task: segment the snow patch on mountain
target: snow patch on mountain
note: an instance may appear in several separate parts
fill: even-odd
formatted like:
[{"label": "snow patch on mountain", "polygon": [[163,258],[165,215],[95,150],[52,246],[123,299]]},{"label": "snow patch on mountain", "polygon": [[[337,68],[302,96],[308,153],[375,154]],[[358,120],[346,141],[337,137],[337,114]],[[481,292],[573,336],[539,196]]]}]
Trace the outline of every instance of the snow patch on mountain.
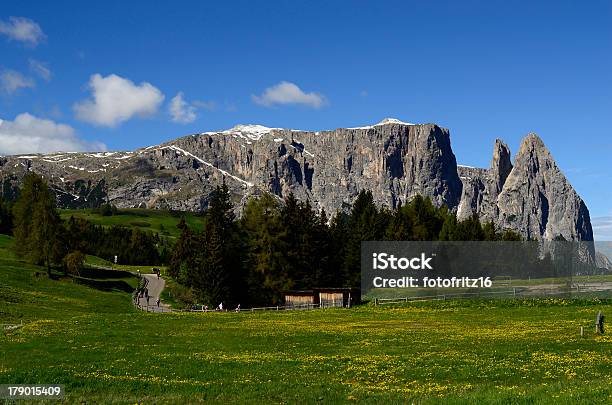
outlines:
[{"label": "snow patch on mountain", "polygon": [[159,149],[170,149],[183,154],[183,155],[191,157],[195,159],[199,162],[222,173],[224,175],[234,179],[235,180],[242,183],[248,187],[252,187],[254,183],[251,183],[234,175],[233,175],[226,171],[222,169],[216,167],[212,164],[200,158],[189,152],[188,152],[181,148],[174,145],[164,146]]},{"label": "snow patch on mountain", "polygon": [[260,140],[263,136],[268,134],[274,131],[283,130],[280,128],[271,128],[260,125],[252,124],[242,125],[244,124],[240,124],[229,129],[221,131],[213,132],[205,132],[201,134],[206,135],[213,135],[220,134],[233,135],[242,138],[256,141]]},{"label": "snow patch on mountain", "polygon": [[383,120],[373,125],[347,128],[348,129],[369,129],[380,126],[393,124],[411,126],[416,124],[405,122],[395,118],[384,118]]}]

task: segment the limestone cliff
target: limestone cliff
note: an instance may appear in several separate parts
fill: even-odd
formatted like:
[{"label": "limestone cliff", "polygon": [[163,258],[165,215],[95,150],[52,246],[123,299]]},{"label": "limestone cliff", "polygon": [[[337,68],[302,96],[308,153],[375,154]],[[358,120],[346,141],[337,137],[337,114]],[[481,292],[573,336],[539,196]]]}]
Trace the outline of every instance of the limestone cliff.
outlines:
[{"label": "limestone cliff", "polygon": [[550,239],[560,235],[568,239],[593,240],[588,210],[559,169],[541,140],[533,134],[524,139],[513,166],[508,147],[498,139],[495,144],[492,163],[489,169],[458,167],[452,149],[448,130],[433,124],[415,125],[388,118],[375,125],[316,132],[263,127],[258,125],[240,125],[228,130],[191,135],[163,144],[128,152],[90,153],[60,153],[41,155],[0,157],[1,194],[12,197],[27,172],[32,171],[45,177],[56,194],[59,206],[68,208],[95,207],[106,201],[121,207],[137,207],[197,211],[206,209],[210,195],[215,186],[225,181],[238,204],[248,196],[270,191],[281,199],[292,192],[297,198],[310,200],[314,206],[332,213],[350,206],[361,189],[371,190],[378,204],[393,207],[419,194],[430,197],[436,205],[445,204],[462,218],[477,212],[483,220],[494,221],[498,226],[516,229],[526,236]]}]

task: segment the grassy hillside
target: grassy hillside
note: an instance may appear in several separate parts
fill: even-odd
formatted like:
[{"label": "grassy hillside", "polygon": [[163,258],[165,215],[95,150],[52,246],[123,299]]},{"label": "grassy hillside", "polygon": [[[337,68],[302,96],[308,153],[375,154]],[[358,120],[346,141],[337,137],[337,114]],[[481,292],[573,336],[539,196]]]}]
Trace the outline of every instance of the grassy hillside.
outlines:
[{"label": "grassy hillside", "polygon": [[132,311],[130,294],[137,284],[137,279],[131,273],[120,271],[83,270],[80,277],[66,277],[57,273],[53,274],[57,279],[51,280],[47,278],[45,269],[18,261],[10,248],[13,239],[0,234],[0,305],[0,323],[16,323],[22,320],[26,322],[44,319],[61,319],[93,312],[108,313],[123,313]]},{"label": "grassy hillside", "polygon": [[0,383],[65,383],[68,403],[201,403],[336,403],[340,402],[389,403],[423,402],[472,403],[479,401],[503,403],[603,403],[612,401],[612,335],[595,336],[590,325],[584,338],[579,337],[579,326],[591,324],[598,309],[612,314],[611,301],[453,301],[397,307],[256,313],[156,314],[134,311],[129,296],[119,285],[103,287],[95,282],[113,281],[134,282],[122,272],[90,274],[91,285],[34,276],[45,270],[18,262],[7,249],[10,239],[0,236],[0,322],[17,323],[24,319],[25,326],[0,336]]},{"label": "grassy hillside", "polygon": [[146,265],[148,266],[140,265],[127,265],[115,264],[99,257],[90,255],[86,255],[85,264],[86,266],[100,268],[111,268],[114,270],[122,270],[128,272],[135,273],[139,272],[144,273],[151,273],[153,267],[161,270],[161,275],[164,276],[168,266],[158,266]]},{"label": "grassy hillside", "polygon": [[171,237],[178,237],[181,231],[176,227],[183,216],[188,224],[192,229],[202,229],[202,219],[193,213],[172,213],[167,211],[144,209],[120,209],[117,215],[109,216],[103,216],[94,210],[86,209],[77,209],[75,210],[61,210],[61,217],[66,220],[72,216],[85,219],[95,224],[106,226],[118,225],[137,228],[143,230],[147,230]]}]

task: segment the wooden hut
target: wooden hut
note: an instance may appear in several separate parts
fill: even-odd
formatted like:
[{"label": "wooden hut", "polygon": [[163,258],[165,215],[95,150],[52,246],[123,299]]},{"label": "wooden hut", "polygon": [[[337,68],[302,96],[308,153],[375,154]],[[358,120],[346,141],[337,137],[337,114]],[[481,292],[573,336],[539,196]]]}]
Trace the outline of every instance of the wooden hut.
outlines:
[{"label": "wooden hut", "polygon": [[291,291],[287,291],[283,293],[284,299],[284,305],[288,307],[301,307],[305,308],[309,307],[314,307],[319,302],[315,302],[315,295],[313,290],[295,290]]},{"label": "wooden hut", "polygon": [[317,288],[310,290],[297,290],[287,291],[283,293],[285,306],[298,308],[317,307],[325,308],[332,307],[345,307],[349,308],[354,305],[360,303],[360,293],[358,289],[344,288]]}]

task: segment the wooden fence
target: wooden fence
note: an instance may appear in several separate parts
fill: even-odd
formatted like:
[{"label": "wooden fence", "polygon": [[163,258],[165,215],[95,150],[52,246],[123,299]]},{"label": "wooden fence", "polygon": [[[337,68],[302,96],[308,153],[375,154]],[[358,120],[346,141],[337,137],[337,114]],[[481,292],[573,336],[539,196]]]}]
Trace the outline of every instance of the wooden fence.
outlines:
[{"label": "wooden fence", "polygon": [[508,290],[488,292],[476,292],[464,293],[444,294],[425,296],[404,297],[396,298],[374,298],[374,305],[380,305],[397,304],[402,303],[424,301],[435,301],[455,299],[480,298],[489,298],[500,297],[515,298],[519,297],[523,298],[528,297],[551,296],[555,296],[591,292],[591,290],[577,284],[573,284],[566,290],[561,289],[540,290],[536,291],[532,290],[526,290],[518,288],[513,288]]}]

